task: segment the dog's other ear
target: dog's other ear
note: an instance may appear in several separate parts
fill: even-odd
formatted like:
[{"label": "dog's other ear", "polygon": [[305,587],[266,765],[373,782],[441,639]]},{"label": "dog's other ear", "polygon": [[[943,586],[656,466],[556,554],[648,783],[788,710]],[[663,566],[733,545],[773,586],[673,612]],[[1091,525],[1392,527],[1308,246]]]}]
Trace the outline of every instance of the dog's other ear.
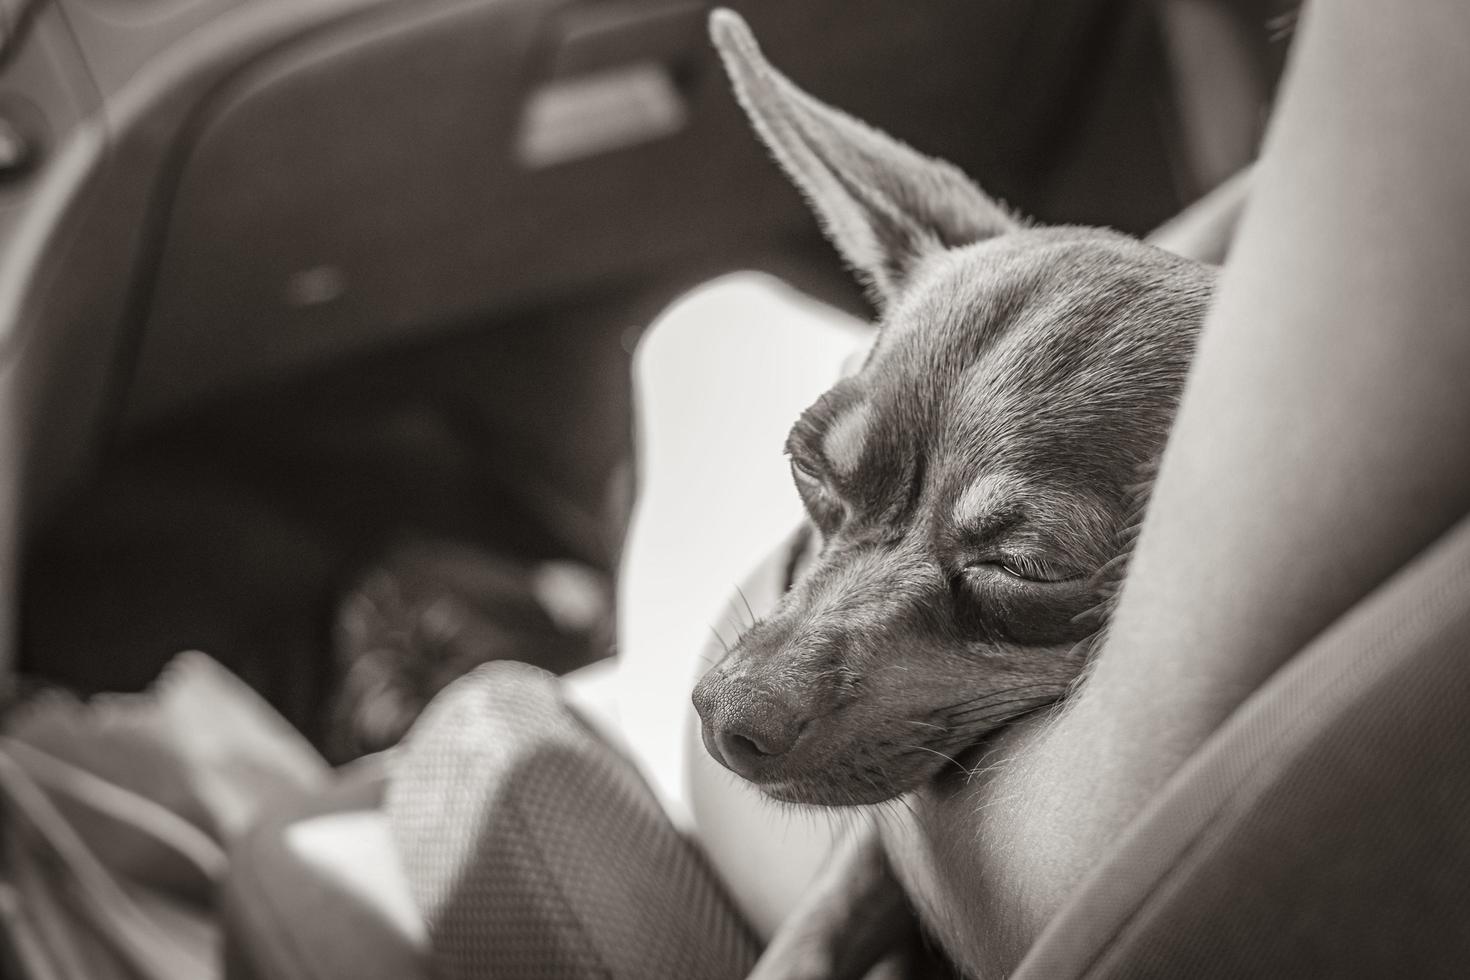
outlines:
[{"label": "dog's other ear", "polygon": [[734,85],[736,96],[774,157],[808,199],[829,238],[847,260],[869,282],[880,309],[897,297],[917,260],[934,251],[973,243],[1019,227],[1015,219],[951,164],[925,156],[860,121],[809,96],[766,62],[746,23],[733,11],[718,9],[710,15],[710,33]]}]

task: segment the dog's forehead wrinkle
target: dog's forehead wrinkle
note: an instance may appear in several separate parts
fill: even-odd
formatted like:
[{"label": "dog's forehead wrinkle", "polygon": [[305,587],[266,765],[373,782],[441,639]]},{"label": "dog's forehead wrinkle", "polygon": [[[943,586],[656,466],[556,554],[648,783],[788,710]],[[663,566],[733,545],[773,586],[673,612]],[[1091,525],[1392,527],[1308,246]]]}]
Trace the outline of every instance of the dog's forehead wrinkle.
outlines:
[{"label": "dog's forehead wrinkle", "polygon": [[867,439],[871,409],[868,402],[861,401],[840,410],[833,421],[827,427],[822,439],[822,453],[839,475],[850,478],[857,474],[862,461]]},{"label": "dog's forehead wrinkle", "polygon": [[831,611],[845,614],[866,611],[881,613],[900,607],[912,597],[911,593],[922,590],[934,573],[926,549],[916,544],[911,536],[892,544],[852,548],[836,556],[820,578],[815,600]]},{"label": "dog's forehead wrinkle", "polygon": [[[1187,367],[1190,345],[1177,343],[1176,331],[1188,329],[1202,316],[1206,292],[1177,294],[1154,287],[1151,272],[1129,266],[1126,274],[1094,269],[1077,280],[1078,289],[1058,292],[1029,304],[992,339],[988,349],[965,365],[962,378],[944,393],[950,402],[944,416],[949,430],[944,441],[999,459],[1018,452],[1039,455],[1062,452],[1077,453],[1079,465],[1094,462],[1102,469],[1152,453],[1152,434],[1161,433],[1168,423]],[[1141,439],[1118,439],[1116,431],[1140,432]]]},{"label": "dog's forehead wrinkle", "polygon": [[912,630],[907,624],[930,602],[931,597],[947,589],[947,581],[926,544],[918,535],[908,535],[898,542],[881,545],[866,544],[833,548],[789,595],[790,602],[783,605],[782,643],[815,650],[830,647],[841,647],[846,663],[861,666],[863,650],[868,650],[893,628]]},{"label": "dog's forehead wrinkle", "polygon": [[799,415],[789,434],[787,445],[788,451],[795,451],[805,448],[818,453],[823,449],[822,438],[834,421],[845,414],[850,407],[859,402],[865,397],[864,387],[860,378],[845,378],[823,393]]},{"label": "dog's forehead wrinkle", "polygon": [[993,515],[1004,508],[1014,510],[1017,504],[1017,498],[1024,495],[1024,484],[1012,474],[990,473],[981,476],[971,482],[961,484],[950,510],[950,521],[955,528],[965,529],[982,527],[990,523]]},{"label": "dog's forehead wrinkle", "polygon": [[[1085,236],[1084,245],[1040,231],[1012,235],[949,253],[944,260],[932,263],[885,329],[883,348],[875,352],[886,372],[905,380],[919,403],[953,416],[945,402],[956,397],[1039,395],[1075,368],[1088,346],[1098,340],[1087,335],[1112,328],[1114,306],[1126,301],[1128,290],[1112,281],[1118,276],[1107,269],[1114,240]],[[1105,254],[1070,277],[1058,277],[1052,268],[1059,261],[1054,255],[1072,255],[1083,248]]]},{"label": "dog's forehead wrinkle", "polygon": [[950,487],[939,489],[937,497],[951,502],[946,510],[943,506],[930,533],[938,550],[945,541],[971,542],[1001,540],[1015,547],[1040,549],[1055,560],[1087,567],[1111,557],[1117,514],[1124,510],[1121,493],[1115,506],[1060,479],[1025,478],[1016,470],[982,474],[974,479],[954,479]]}]

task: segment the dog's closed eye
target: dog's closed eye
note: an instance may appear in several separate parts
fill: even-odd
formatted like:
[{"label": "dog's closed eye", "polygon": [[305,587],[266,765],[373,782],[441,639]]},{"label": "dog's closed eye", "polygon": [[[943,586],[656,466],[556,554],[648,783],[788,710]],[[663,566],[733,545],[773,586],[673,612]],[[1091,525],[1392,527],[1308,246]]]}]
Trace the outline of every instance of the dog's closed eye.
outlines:
[{"label": "dog's closed eye", "polygon": [[1011,555],[990,560],[977,560],[965,565],[950,579],[955,621],[966,631],[988,640],[1040,645],[1076,640],[1075,614],[1095,603],[1090,574],[1079,574],[1046,563],[1036,556]]},{"label": "dog's closed eye", "polygon": [[1019,581],[1035,585],[1060,585],[1082,580],[1084,575],[1057,568],[1034,556],[1010,554],[1005,554],[971,562],[964,567],[965,575],[982,576],[1000,574]]},{"label": "dog's closed eye", "polygon": [[829,534],[844,521],[847,511],[846,505],[823,477],[816,472],[812,465],[793,453],[790,462],[793,481],[813,522],[825,533]]}]

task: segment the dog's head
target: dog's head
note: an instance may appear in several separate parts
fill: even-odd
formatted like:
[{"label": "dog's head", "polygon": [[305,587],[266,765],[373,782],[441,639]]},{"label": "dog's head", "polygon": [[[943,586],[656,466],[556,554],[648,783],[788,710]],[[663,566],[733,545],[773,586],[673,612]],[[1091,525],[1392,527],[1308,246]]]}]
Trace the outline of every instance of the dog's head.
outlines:
[{"label": "dog's head", "polygon": [[772,153],[808,198],[832,241],[867,282],[883,314],[879,336],[863,368],[822,395],[795,423],[787,443],[794,478],[813,525],[815,555],[771,617],[753,625],[693,692],[710,754],[776,799],[837,806],[886,801],[932,778],[989,730],[1062,697],[1085,663],[1088,638],[1098,630],[1108,567],[1125,552],[1142,479],[1162,449],[1213,283],[1213,271],[1107,230],[1024,226],[949,164],[932,160],[808,96],[765,63],[742,20],[720,11],[710,25],[741,102]]}]

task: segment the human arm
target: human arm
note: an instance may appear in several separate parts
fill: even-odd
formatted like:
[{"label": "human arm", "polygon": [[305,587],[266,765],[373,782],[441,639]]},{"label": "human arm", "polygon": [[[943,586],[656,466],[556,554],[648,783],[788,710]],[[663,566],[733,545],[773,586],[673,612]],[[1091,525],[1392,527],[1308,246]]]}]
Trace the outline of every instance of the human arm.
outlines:
[{"label": "human arm", "polygon": [[1462,382],[1470,375],[1470,284],[1463,273],[1470,261],[1470,121],[1460,109],[1470,85],[1470,9],[1443,0],[1397,7],[1392,17],[1359,5],[1321,4],[1310,10],[1255,179],[1252,199],[1201,345],[1108,640],[1087,681],[1062,712],[1018,726],[995,744],[991,768],[956,792],[928,795],[909,831],[893,835],[909,886],[943,914],[975,974],[1004,975],[1131,819],[1212,730],[1279,665],[1466,511],[1470,496],[1470,406]]}]

